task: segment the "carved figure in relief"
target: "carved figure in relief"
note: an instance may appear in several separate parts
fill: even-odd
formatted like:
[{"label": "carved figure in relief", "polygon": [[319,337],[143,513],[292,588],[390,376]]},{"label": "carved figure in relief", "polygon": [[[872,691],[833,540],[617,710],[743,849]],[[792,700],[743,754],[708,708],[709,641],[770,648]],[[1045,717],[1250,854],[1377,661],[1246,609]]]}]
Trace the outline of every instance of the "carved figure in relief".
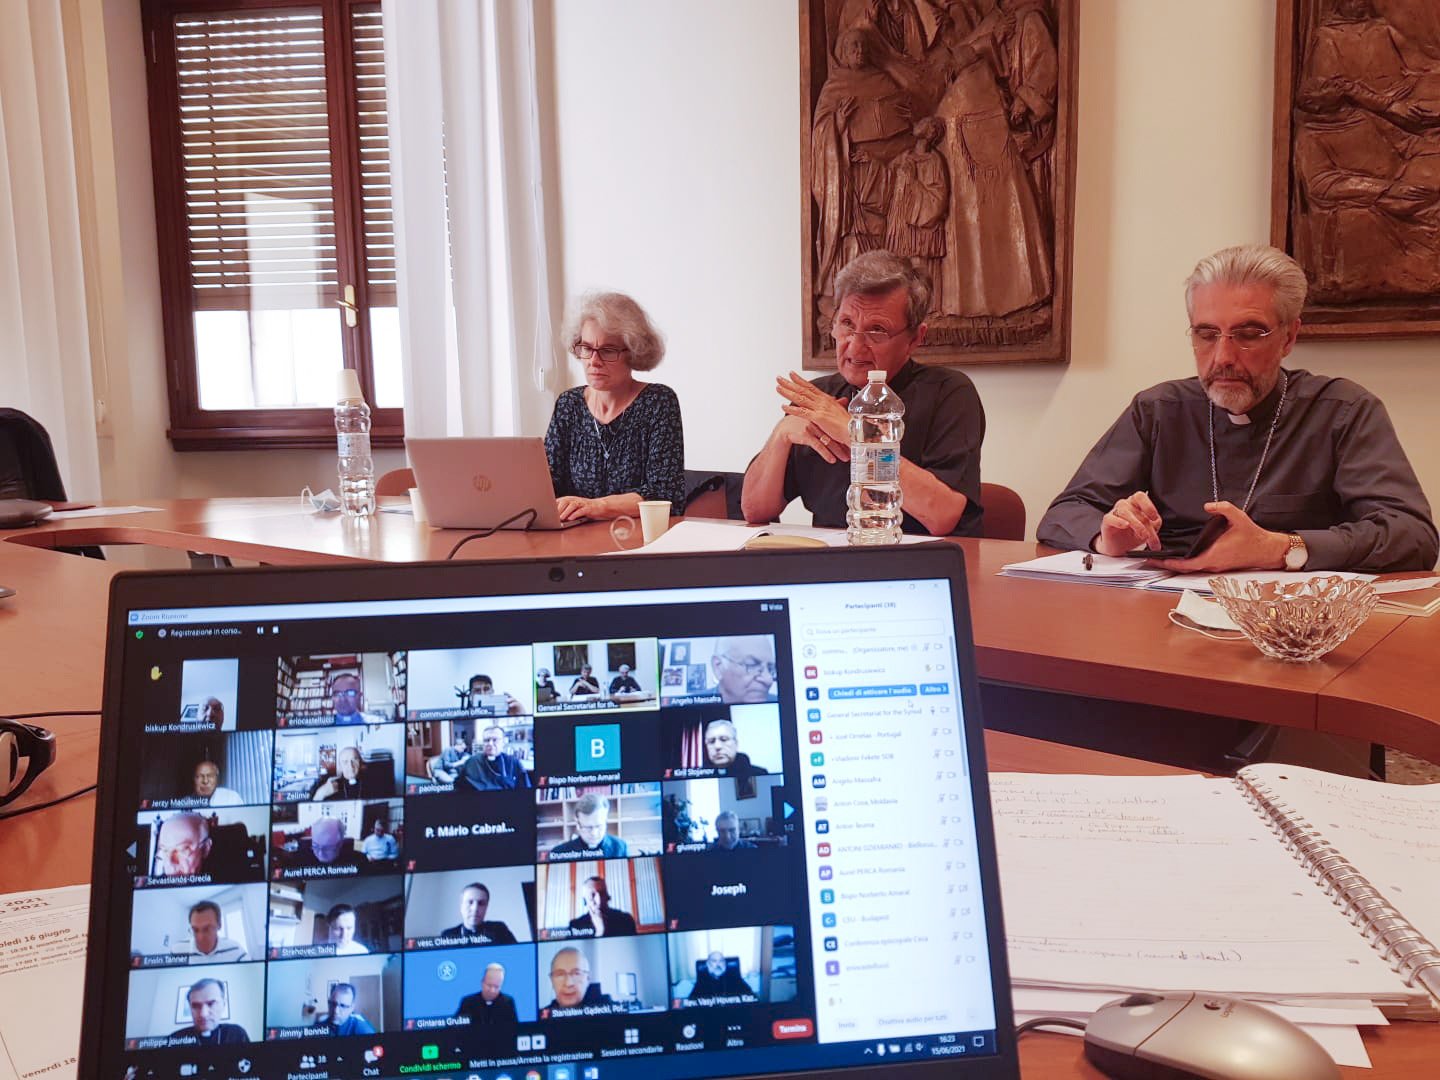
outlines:
[{"label": "carved figure in relief", "polygon": [[1296,97],[1294,151],[1298,198],[1295,232],[1296,251],[1312,275],[1314,301],[1342,302],[1397,295],[1426,296],[1440,289],[1440,63],[1417,49],[1366,0],[1330,0],[1308,46]]},{"label": "carved figure in relief", "polygon": [[812,118],[809,181],[815,209],[814,325],[822,340],[828,338],[835,308],[834,281],[837,270],[862,253],[883,247],[916,261],[933,278],[932,344],[1020,344],[1050,332],[1054,291],[1054,179],[1059,69],[1054,0],[825,0],[831,46]]},{"label": "carved figure in relief", "polygon": [[922,59],[928,44],[926,29],[915,0],[846,0],[840,15],[837,38],[850,30],[870,31],[882,45],[896,55],[918,60]]},{"label": "carved figure in relief", "polygon": [[[951,26],[942,38],[948,50],[948,85],[935,111],[946,130],[940,146],[949,167],[951,197],[942,274],[943,315],[1000,316],[1034,305],[1050,296],[1052,286],[1049,236],[1030,175],[1010,129],[1010,109],[998,81],[993,35],[962,34],[958,26]],[[993,20],[990,27],[1002,26],[1002,20]],[[988,29],[983,19],[976,31]]]},{"label": "carved figure in relief", "polygon": [[858,253],[883,247],[889,198],[889,162],[909,147],[913,108],[910,96],[890,75],[872,65],[872,37],[864,30],[850,30],[840,36],[835,47],[835,65],[820,92],[815,111],[811,137],[811,192],[817,207],[817,290],[821,296],[832,296],[835,271]]},{"label": "carved figure in relief", "polygon": [[915,147],[897,157],[892,166],[892,195],[884,247],[893,253],[916,260],[931,279],[936,291],[932,298],[932,309],[944,311],[944,299],[939,293],[942,279],[941,269],[945,250],[945,224],[949,203],[949,181],[944,158],[935,148],[944,134],[944,125],[934,117],[926,117],[914,126]]},{"label": "carved figure in relief", "polygon": [[1049,207],[1052,197],[1051,161],[1056,132],[1056,105],[1058,86],[1058,56],[1055,42],[1045,16],[1046,0],[1003,0],[1002,8],[1011,19],[1010,30],[1003,35],[1003,71],[1011,96],[1009,117],[1021,155],[1027,164],[1042,210]]}]

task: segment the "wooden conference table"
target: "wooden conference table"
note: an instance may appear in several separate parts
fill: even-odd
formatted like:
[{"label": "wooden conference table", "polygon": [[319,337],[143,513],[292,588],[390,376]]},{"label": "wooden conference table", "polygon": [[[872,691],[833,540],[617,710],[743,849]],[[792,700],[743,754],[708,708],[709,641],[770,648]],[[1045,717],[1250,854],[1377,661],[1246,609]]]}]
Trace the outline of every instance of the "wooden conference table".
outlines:
[{"label": "wooden conference table", "polygon": [[[1278,725],[1383,743],[1440,763],[1440,677],[1431,658],[1440,654],[1440,620],[1376,614],[1337,650],[1311,665],[1285,664],[1268,659],[1246,643],[1220,642],[1171,626],[1165,614],[1175,603],[1174,595],[999,577],[1000,566],[1035,556],[1037,546],[1022,541],[958,540],[965,550],[978,671],[984,682]],[[158,502],[159,512],[75,519],[0,535],[0,547],[99,544],[145,544],[284,565],[301,565],[356,561],[405,562],[445,558],[465,532],[418,527],[407,514],[382,513],[366,523],[304,512],[294,499],[201,499]],[[612,551],[618,547],[605,523],[556,532],[507,532],[466,544],[459,558],[568,557]],[[639,546],[638,527],[624,547]]]},{"label": "wooden conference table", "polygon": [[[359,535],[349,535],[337,520],[293,513],[293,500],[214,500],[166,503],[162,514],[73,520],[0,540],[0,582],[17,589],[17,596],[0,602],[0,713],[97,708],[101,702],[107,590],[116,565],[46,551],[58,544],[145,543],[294,565],[357,559],[399,561],[443,557],[461,534],[419,530],[406,518],[384,515]],[[1044,678],[1052,688],[1098,688],[1106,678],[1124,677],[1131,701],[1161,694],[1212,693],[1238,710],[1244,699],[1188,639],[1228,649],[1192,634],[1177,642],[1168,677],[1159,651],[1108,662],[1096,645],[1095,615],[1083,615],[1088,631],[1058,626],[1044,638],[1045,654],[1026,667],[1023,620],[1014,610],[1027,602],[1051,612],[1046,621],[1077,617],[1075,596],[1104,595],[1104,606],[1119,602],[1119,612],[1106,614],[1122,650],[1161,636],[1156,620],[1172,602],[1157,596],[990,578],[1001,563],[1033,552],[1033,545],[966,541],[976,628],[983,673]],[[0,824],[0,893],[88,882],[90,875],[95,801],[89,795]],[[991,770],[1159,776],[1180,771],[1164,766],[988,731],[986,740]],[[1225,660],[1257,683],[1270,682],[1269,698],[1302,697],[1315,703],[1327,687],[1338,704],[1350,690],[1332,688],[1361,664],[1379,642],[1405,630],[1404,620],[1384,618],[1364,644],[1324,668],[1277,665],[1278,675],[1268,679],[1269,662],[1243,655]],[[1429,1078],[1440,1058],[1440,1032],[1434,1025],[1399,1023],[1389,1027],[1363,1029],[1374,1070],[1343,1069],[1346,1077]],[[62,717],[45,722],[59,734],[59,758],[18,805],[35,805],[95,782],[100,721],[94,717]],[[606,526],[583,526],[557,535],[512,534],[477,543],[464,553],[494,557],[581,555],[613,547]],[[1082,1057],[1080,1040],[1059,1034],[1033,1033],[1020,1043],[1025,1076],[1101,1078]],[[1371,709],[1406,712],[1429,676],[1412,672]],[[1425,648],[1423,635],[1393,661],[1403,673],[1408,650]],[[995,585],[1023,587],[1013,599],[994,590]],[[1297,705],[1285,714],[1298,722],[1307,714]],[[1103,665],[1104,673],[1086,676],[1086,664]]]}]

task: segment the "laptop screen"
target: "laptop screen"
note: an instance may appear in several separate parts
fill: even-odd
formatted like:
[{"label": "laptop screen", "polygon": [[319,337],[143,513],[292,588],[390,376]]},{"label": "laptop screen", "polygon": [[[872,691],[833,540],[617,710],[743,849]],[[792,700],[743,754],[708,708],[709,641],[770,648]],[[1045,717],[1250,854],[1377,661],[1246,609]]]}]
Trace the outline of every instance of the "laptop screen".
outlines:
[{"label": "laptop screen", "polygon": [[103,1077],[462,1077],[563,1080],[736,1076],[964,1061],[999,1063],[1009,1014],[980,733],[973,692],[959,555],[908,551],[868,566],[930,575],[799,581],[793,555],[708,561],[681,559],[583,562],[120,578],[114,600],[107,720],[118,768],[103,777],[84,1051]]}]

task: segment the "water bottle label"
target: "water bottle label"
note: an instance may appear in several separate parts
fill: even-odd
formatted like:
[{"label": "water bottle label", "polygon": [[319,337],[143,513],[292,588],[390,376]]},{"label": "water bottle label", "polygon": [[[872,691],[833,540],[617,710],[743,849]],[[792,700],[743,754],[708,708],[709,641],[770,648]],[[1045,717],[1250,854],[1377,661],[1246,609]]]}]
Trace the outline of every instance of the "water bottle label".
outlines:
[{"label": "water bottle label", "polygon": [[369,453],[369,433],[337,433],[338,457],[352,457]]},{"label": "water bottle label", "polygon": [[892,483],[898,481],[900,454],[896,445],[851,444],[851,483]]}]

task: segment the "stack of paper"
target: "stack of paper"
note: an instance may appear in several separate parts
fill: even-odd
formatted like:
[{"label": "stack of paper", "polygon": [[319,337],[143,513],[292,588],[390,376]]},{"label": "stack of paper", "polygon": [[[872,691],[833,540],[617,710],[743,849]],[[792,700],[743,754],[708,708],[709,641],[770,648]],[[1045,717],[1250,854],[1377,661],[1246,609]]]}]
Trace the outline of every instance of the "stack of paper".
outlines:
[{"label": "stack of paper", "polygon": [[1376,591],[1382,595],[1375,611],[1423,617],[1431,616],[1440,610],[1440,590],[1435,587],[1440,584],[1440,577],[1426,577],[1374,582]]},{"label": "stack of paper", "polygon": [[1243,581],[1273,581],[1290,585],[1324,575],[1372,582],[1376,575],[1341,571],[1228,571],[1222,575],[1209,572],[1180,574],[1160,568],[1141,558],[1111,557],[1079,551],[1070,551],[1003,566],[1000,574],[1007,576],[1179,592],[1186,590],[1212,596],[1209,582],[1213,577],[1220,576]]},{"label": "stack of paper", "polygon": [[1143,559],[1107,556],[1077,551],[1068,551],[1002,567],[1001,573],[1006,576],[1023,577],[1129,587],[1140,587],[1168,576],[1168,572],[1148,566]]}]

